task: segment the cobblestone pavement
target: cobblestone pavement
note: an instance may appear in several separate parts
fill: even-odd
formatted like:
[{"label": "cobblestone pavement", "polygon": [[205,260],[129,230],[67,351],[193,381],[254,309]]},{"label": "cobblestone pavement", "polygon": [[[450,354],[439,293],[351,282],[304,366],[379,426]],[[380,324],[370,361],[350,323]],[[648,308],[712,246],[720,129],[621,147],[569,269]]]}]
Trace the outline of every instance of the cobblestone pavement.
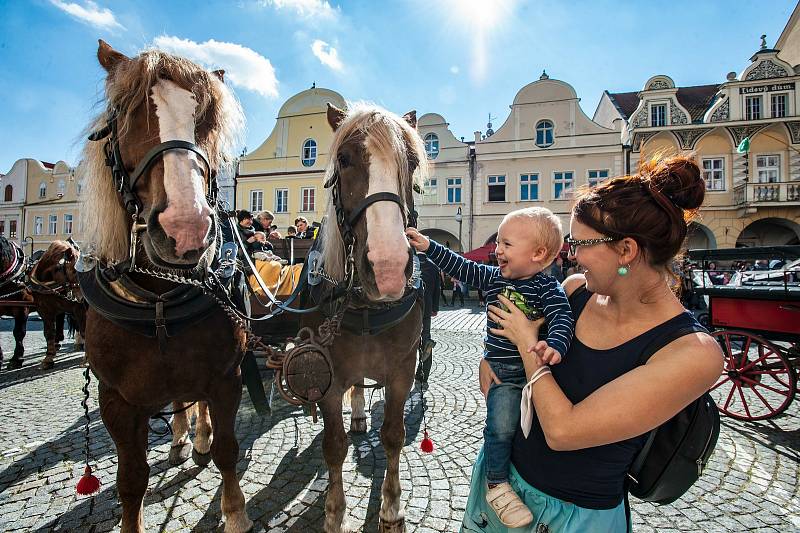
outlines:
[{"label": "cobblestone pavement", "polygon": [[[96,410],[96,386],[92,385],[91,449],[103,487],[94,498],[77,498],[73,490],[83,468],[82,369],[82,354],[62,349],[54,369],[43,373],[37,368],[45,349],[40,322],[30,321],[25,368],[0,373],[0,410],[4,423],[0,432],[0,531],[112,531],[118,529],[120,511],[115,490],[116,459],[112,444]],[[444,309],[433,321],[436,346],[430,387],[424,395],[415,387],[406,407],[407,441],[401,459],[401,478],[409,532],[457,532],[468,494],[471,465],[482,440],[483,401],[476,384],[476,370],[482,347],[483,315],[478,308]],[[637,532],[706,531],[800,531],[800,501],[797,482],[800,457],[800,420],[796,403],[780,418],[762,423],[745,423],[724,419],[718,447],[702,479],[679,502],[665,507],[633,502],[634,527]],[[241,448],[239,467],[249,515],[256,523],[255,531],[297,532],[321,530],[327,476],[321,452],[321,423],[315,424],[298,410],[280,402],[270,418],[257,415],[245,395],[236,426]],[[146,531],[221,531],[220,478],[214,465],[201,470],[190,462],[174,468],[167,464],[168,437],[152,435],[148,459],[152,469],[144,514]],[[372,426],[365,436],[354,436],[344,473],[350,520],[366,531],[375,531],[385,459],[377,433],[382,419],[382,395],[377,391],[369,400]],[[429,456],[419,451],[422,405],[437,450]],[[0,321],[0,341],[6,354],[13,350],[10,320]]]}]

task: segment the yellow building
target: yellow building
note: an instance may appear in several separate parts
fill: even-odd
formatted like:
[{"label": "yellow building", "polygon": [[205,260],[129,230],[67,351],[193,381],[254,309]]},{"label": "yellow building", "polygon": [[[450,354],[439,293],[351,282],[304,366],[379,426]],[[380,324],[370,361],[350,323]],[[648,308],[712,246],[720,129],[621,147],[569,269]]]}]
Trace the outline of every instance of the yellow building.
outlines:
[{"label": "yellow building", "polygon": [[[23,240],[34,250],[46,249],[53,240],[65,240],[71,236],[80,243],[80,236],[78,235],[79,221],[78,197],[80,192],[75,170],[62,160],[49,168],[41,166],[29,168],[26,187],[26,200],[23,210]],[[31,250],[26,246],[26,252]]]},{"label": "yellow building", "polygon": [[326,111],[329,102],[340,108],[346,107],[342,96],[331,90],[315,87],[297,94],[286,101],[279,111],[275,127],[262,145],[240,159],[236,179],[236,208],[249,210],[254,213],[265,210],[275,213],[275,223],[284,235],[288,226],[293,224],[296,216],[304,216],[311,222],[321,220],[325,210],[323,184],[324,171],[328,162],[328,152],[334,134],[327,122]]}]

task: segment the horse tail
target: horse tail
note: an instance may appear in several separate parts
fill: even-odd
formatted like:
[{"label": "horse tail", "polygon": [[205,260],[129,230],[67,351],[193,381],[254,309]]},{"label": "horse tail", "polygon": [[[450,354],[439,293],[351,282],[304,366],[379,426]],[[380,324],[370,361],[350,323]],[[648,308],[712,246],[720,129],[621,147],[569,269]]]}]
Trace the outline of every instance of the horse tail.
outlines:
[{"label": "horse tail", "polygon": [[351,406],[351,399],[353,394],[355,390],[355,386],[351,386],[343,395],[343,407],[347,407]]}]

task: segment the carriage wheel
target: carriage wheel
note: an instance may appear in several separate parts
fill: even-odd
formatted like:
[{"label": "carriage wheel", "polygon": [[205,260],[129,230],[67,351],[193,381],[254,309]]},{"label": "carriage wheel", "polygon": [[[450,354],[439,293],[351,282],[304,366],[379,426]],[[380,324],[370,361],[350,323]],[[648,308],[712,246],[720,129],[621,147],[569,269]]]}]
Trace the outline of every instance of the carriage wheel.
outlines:
[{"label": "carriage wheel", "polygon": [[747,331],[723,330],[712,334],[721,346],[725,358],[723,371],[720,379],[710,391],[720,411],[733,418],[750,421],[767,419],[776,416],[786,410],[793,399],[796,389],[796,377],[792,368],[780,348],[768,341]]}]

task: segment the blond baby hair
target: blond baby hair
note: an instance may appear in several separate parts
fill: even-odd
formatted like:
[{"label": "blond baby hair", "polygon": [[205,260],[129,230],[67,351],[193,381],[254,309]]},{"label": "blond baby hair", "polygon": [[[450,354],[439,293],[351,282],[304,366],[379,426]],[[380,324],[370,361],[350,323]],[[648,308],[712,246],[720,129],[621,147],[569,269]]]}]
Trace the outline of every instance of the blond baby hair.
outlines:
[{"label": "blond baby hair", "polygon": [[562,248],[563,243],[562,224],[560,218],[548,209],[541,207],[529,207],[510,212],[504,217],[503,222],[515,218],[520,218],[528,221],[533,231],[532,234],[537,243],[546,248],[548,254],[544,262],[545,266],[550,264],[557,256]]}]

